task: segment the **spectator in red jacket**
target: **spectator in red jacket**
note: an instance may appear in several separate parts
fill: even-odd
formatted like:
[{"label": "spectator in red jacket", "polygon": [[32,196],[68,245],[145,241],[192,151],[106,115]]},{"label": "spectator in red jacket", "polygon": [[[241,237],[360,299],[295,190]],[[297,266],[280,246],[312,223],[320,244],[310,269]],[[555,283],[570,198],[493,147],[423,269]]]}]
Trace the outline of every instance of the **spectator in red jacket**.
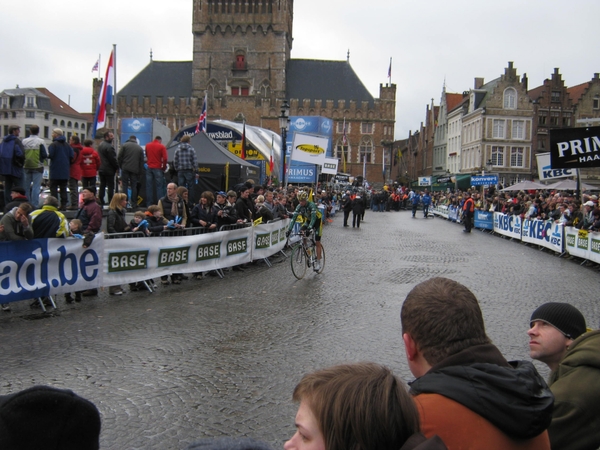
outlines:
[{"label": "spectator in red jacket", "polygon": [[[166,195],[166,190],[164,172],[167,167],[167,153],[166,148],[162,143],[162,137],[156,136],[154,140],[146,145],[145,149],[146,153],[147,166],[146,173],[146,205],[149,206],[158,202],[158,200]],[[156,186],[156,192],[153,191]]]},{"label": "spectator in red jacket", "polygon": [[70,145],[74,152],[73,158],[71,161],[68,188],[69,186],[70,206],[66,209],[71,210],[77,210],[79,201],[78,198],[78,194],[79,182],[82,178],[81,161],[81,151],[83,147],[78,136],[75,135],[70,137]]},{"label": "spectator in red jacket", "polygon": [[97,174],[101,164],[100,158],[93,146],[93,141],[88,139],[84,141],[84,146],[81,151],[80,156],[80,165],[82,173],[82,178],[81,178],[83,187],[90,186],[96,186]]}]

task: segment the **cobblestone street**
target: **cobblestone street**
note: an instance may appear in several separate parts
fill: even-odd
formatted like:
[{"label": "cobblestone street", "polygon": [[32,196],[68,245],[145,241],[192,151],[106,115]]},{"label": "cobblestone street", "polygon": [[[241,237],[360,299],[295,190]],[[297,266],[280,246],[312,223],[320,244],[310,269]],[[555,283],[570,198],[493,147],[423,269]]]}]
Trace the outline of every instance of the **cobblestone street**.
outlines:
[{"label": "cobblestone street", "polygon": [[[528,320],[533,309],[547,301],[568,301],[582,311],[590,327],[598,328],[600,280],[597,267],[583,267],[574,262],[484,232],[462,233],[462,226],[439,219],[411,219],[409,211],[380,213],[368,211],[360,229],[343,228],[341,216],[325,228],[323,240],[327,258],[323,275],[308,274],[302,281],[292,277],[289,260],[275,256],[272,269],[260,261],[243,272],[228,272],[224,280],[214,277],[187,281],[178,286],[160,287],[156,293],[135,292],[119,297],[109,296],[106,288],[99,297],[85,298],[81,304],[66,305],[61,295],[58,313],[50,316],[29,312],[29,301],[13,305],[13,312],[0,315],[0,394],[12,393],[39,383],[70,389],[94,402],[102,414],[101,449],[184,449],[197,438],[226,435],[254,437],[279,448],[294,432],[294,418],[297,406],[290,401],[293,388],[304,373],[336,363],[371,360],[387,365],[407,381],[413,379],[405,362],[399,319],[401,304],[413,285],[437,275],[452,278],[472,289],[481,303],[488,334],[508,359],[528,359]],[[544,366],[537,365],[546,377]]]}]

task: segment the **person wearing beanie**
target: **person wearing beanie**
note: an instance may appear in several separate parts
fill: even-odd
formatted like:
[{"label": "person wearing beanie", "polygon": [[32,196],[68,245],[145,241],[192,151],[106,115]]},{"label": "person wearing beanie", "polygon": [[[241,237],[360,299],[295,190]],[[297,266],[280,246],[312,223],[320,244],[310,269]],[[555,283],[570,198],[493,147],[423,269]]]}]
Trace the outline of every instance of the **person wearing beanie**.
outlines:
[{"label": "person wearing beanie", "polygon": [[567,303],[550,302],[542,305],[533,312],[530,321],[529,338],[530,356],[547,364],[551,370],[548,384],[555,398],[551,425],[548,430],[552,448],[570,450],[596,449],[600,447],[600,330],[587,332],[585,319],[578,309]]},{"label": "person wearing beanie", "polygon": [[44,449],[77,450],[99,450],[99,439],[101,428],[101,421],[99,411],[93,403],[77,395],[69,390],[59,389],[47,386],[35,386],[13,394],[0,396],[0,449],[5,450],[33,450]]}]

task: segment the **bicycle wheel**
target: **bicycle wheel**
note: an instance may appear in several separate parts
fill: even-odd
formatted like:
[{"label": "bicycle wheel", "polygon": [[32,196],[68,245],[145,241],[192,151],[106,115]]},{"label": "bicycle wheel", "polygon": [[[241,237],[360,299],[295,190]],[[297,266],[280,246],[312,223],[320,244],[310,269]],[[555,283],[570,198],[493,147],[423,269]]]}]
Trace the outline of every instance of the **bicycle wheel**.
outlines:
[{"label": "bicycle wheel", "polygon": [[320,266],[320,270],[316,272],[319,274],[321,274],[322,273],[325,267],[326,257],[324,248],[322,244],[321,245],[321,253]]},{"label": "bicycle wheel", "polygon": [[293,273],[296,278],[300,280],[305,276],[307,268],[307,264],[305,256],[304,250],[301,243],[294,246],[291,255],[291,268]]}]

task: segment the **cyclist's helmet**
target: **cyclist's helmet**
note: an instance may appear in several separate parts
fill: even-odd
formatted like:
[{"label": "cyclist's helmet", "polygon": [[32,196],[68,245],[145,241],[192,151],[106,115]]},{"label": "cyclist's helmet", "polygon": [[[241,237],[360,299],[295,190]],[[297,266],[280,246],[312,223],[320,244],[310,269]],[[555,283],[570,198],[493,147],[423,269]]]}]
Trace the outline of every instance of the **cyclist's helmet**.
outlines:
[{"label": "cyclist's helmet", "polygon": [[308,193],[304,191],[300,191],[297,195],[298,200],[301,201],[308,200]]}]

